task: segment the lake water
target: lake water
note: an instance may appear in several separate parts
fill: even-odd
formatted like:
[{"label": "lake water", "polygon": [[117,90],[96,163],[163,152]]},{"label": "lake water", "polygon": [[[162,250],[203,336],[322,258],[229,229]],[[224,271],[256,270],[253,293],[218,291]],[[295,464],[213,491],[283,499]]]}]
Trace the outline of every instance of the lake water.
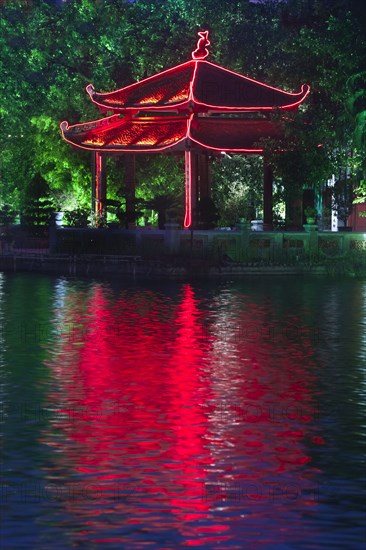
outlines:
[{"label": "lake water", "polygon": [[171,549],[191,547],[202,549],[360,549],[365,541],[364,474],[365,470],[366,338],[366,280],[336,280],[271,277],[209,283],[116,283],[20,274],[0,275],[0,349],[3,453],[1,499],[1,549]]}]

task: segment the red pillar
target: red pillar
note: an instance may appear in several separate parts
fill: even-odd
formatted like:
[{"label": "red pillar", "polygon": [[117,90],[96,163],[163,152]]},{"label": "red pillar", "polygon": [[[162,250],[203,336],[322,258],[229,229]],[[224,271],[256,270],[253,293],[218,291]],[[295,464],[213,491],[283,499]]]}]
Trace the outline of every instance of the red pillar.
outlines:
[{"label": "red pillar", "polygon": [[185,172],[185,205],[184,228],[187,229],[194,225],[194,220],[195,212],[197,204],[197,161],[196,156],[189,148],[184,152]]},{"label": "red pillar", "polygon": [[92,210],[97,218],[103,218],[106,214],[105,208],[106,198],[106,173],[105,169],[106,161],[105,156],[95,150],[92,154]]}]

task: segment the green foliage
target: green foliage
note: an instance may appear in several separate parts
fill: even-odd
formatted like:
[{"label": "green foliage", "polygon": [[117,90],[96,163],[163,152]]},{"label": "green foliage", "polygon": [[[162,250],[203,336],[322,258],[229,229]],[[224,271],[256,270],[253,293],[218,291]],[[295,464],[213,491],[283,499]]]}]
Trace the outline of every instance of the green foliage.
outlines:
[{"label": "green foliage", "polygon": [[315,208],[311,206],[309,206],[305,208],[304,213],[307,219],[308,218],[315,218],[317,214],[317,212]]},{"label": "green foliage", "polygon": [[0,226],[3,225],[9,225],[15,222],[16,216],[16,212],[11,205],[7,204],[0,204]]},{"label": "green foliage", "polygon": [[25,225],[30,226],[47,226],[50,224],[54,210],[54,204],[52,200],[46,197],[42,197],[40,198],[31,200],[24,206],[21,218],[21,222]]},{"label": "green foliage", "polygon": [[26,193],[24,199],[25,199],[25,203],[32,202],[39,199],[49,197],[50,193],[50,189],[47,182],[38,171],[32,178],[28,184],[26,188]]},{"label": "green foliage", "polygon": [[91,213],[90,216],[90,227],[95,228],[104,228],[108,227],[107,221],[106,220],[104,216],[101,216],[94,213]]},{"label": "green foliage", "polygon": [[[85,86],[92,82],[97,90],[108,91],[121,87],[187,60],[195,46],[197,29],[209,28],[211,43],[211,60],[280,88],[295,91],[304,82],[310,84],[312,91],[298,115],[298,123],[287,143],[296,135],[297,146],[288,148],[288,155],[278,156],[277,173],[287,191],[301,182],[312,185],[331,175],[351,150],[356,148],[360,159],[359,166],[365,180],[365,124],[364,85],[366,9],[364,3],[348,0],[338,2],[297,0],[257,3],[227,0],[140,0],[133,2],[121,0],[69,0],[57,6],[50,2],[10,0],[1,4],[2,17],[0,79],[3,144],[1,156],[1,200],[18,208],[26,205],[29,183],[38,171],[49,186],[49,195],[59,210],[87,207],[90,201],[91,174],[89,153],[74,150],[61,139],[59,121],[66,119],[73,123],[99,118],[100,114],[85,93]],[[238,179],[229,174],[227,183],[214,165],[214,197],[221,214],[221,223],[232,225],[237,210],[241,217],[253,217],[244,209],[258,210],[261,181],[255,167],[251,180],[249,174]],[[148,200],[159,194],[182,192],[184,172],[181,159],[157,155],[138,159],[138,197]],[[125,196],[125,188],[119,160],[108,159],[108,192],[111,199],[122,200]]]},{"label": "green foliage", "polygon": [[137,196],[146,200],[152,199],[156,196],[165,195],[169,195],[182,196],[182,192],[184,188],[184,163],[183,156],[179,157],[171,155],[143,155],[137,157],[136,165],[137,171],[137,179],[139,186]]},{"label": "green foliage", "polygon": [[215,204],[211,198],[205,197],[198,202],[196,215],[198,228],[205,229],[212,229],[216,227],[219,217],[219,212]]},{"label": "green foliage", "polygon": [[311,87],[311,92],[306,101],[295,116],[295,120],[285,124],[289,145],[284,142],[282,146],[290,152],[272,161],[284,178],[285,187],[290,188],[291,182],[300,178],[309,186],[315,186],[333,173],[338,173],[340,167],[348,167],[350,156],[355,156],[355,115],[350,116],[351,107],[354,108],[354,87],[358,90],[358,99],[361,95],[360,77],[356,78],[365,62],[365,33],[360,21],[365,19],[366,9],[360,10],[353,1],[336,2],[323,0],[319,2],[307,2],[303,0],[289,0],[280,6],[281,22],[284,30],[283,39],[277,44],[286,58],[286,64],[281,66],[283,78],[293,87],[296,82],[307,82]]},{"label": "green foliage", "polygon": [[89,222],[90,211],[86,209],[82,208],[78,208],[74,210],[64,211],[63,221],[64,225],[75,227],[87,227]]},{"label": "green foliage", "polygon": [[[355,190],[355,196],[354,203],[365,203],[366,201],[366,181],[363,179],[361,179],[358,186]],[[362,216],[366,216],[366,212],[363,212],[359,214]]]},{"label": "green foliage", "polygon": [[292,150],[288,150],[276,155],[274,160],[272,156],[272,165],[274,169],[275,176],[281,179],[285,187],[285,191],[286,195],[291,196],[299,189],[315,186],[326,180],[332,170],[332,166],[327,152],[322,148],[314,147],[310,149],[306,149],[299,146]]},{"label": "green foliage", "polygon": [[50,189],[45,179],[38,173],[36,173],[27,185],[23,198],[21,212],[21,222],[29,226],[44,226],[49,225],[53,213],[55,209],[54,201],[50,194]]},{"label": "green foliage", "polygon": [[180,197],[172,194],[165,194],[157,195],[153,198],[149,200],[144,203],[144,208],[153,210],[157,213],[158,221],[158,225],[159,229],[164,229],[165,225],[167,221],[167,216],[169,211],[178,210],[180,206],[181,202]]},{"label": "green foliage", "polygon": [[102,220],[97,224],[92,219],[92,225],[100,227],[108,225],[107,220],[110,224],[112,217],[112,224],[116,223],[122,227],[128,229],[129,225],[137,222],[139,218],[143,217],[147,208],[145,199],[140,198],[136,198],[134,202],[134,209],[127,212],[126,205],[126,201],[123,197],[122,200],[111,199],[107,199],[106,203],[107,219]]},{"label": "green foliage", "polygon": [[248,220],[254,219],[261,215],[263,176],[263,161],[261,157],[255,156],[225,155],[212,163],[212,171],[213,198],[219,212],[219,218],[218,223],[222,226],[234,226],[240,218],[244,218]]},{"label": "green foliage", "polygon": [[[349,113],[353,120],[354,128],[353,138],[355,147],[358,152],[358,164],[360,169],[363,173],[363,182],[366,175],[366,70],[353,75],[348,79],[347,84],[349,95],[346,105]],[[362,199],[364,195],[362,191],[363,185],[360,181],[360,191],[358,194],[358,199]]]}]

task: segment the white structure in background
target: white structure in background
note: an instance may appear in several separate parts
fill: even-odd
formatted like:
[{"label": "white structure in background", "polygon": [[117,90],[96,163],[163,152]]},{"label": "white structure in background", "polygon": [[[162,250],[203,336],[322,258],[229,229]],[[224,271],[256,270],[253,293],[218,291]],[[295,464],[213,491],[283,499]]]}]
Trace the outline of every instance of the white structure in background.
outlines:
[{"label": "white structure in background", "polygon": [[252,220],[251,223],[251,230],[254,231],[263,231],[263,220]]},{"label": "white structure in background", "polygon": [[[331,231],[338,231],[338,218],[337,213],[332,207],[331,212]],[[328,180],[328,187],[334,187],[335,183],[335,175],[333,174],[331,179]]]}]

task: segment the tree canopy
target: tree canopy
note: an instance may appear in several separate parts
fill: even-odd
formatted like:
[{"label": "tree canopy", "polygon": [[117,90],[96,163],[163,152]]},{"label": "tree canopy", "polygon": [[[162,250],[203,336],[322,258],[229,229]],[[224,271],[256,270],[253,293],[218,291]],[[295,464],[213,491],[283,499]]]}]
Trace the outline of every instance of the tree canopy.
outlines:
[{"label": "tree canopy", "polygon": [[[66,119],[73,123],[99,118],[98,111],[86,96],[85,86],[92,82],[98,90],[111,91],[187,60],[195,44],[197,30],[210,30],[211,60],[280,88],[293,91],[305,82],[311,85],[311,93],[299,112],[292,128],[296,128],[297,146],[274,167],[284,180],[299,177],[315,184],[351,156],[354,170],[359,172],[360,190],[365,179],[365,133],[366,7],[356,0],[300,0],[252,2],[244,0],[69,0],[65,2],[40,0],[6,0],[1,3],[1,21],[0,46],[2,53],[0,68],[2,139],[0,203],[10,203],[19,209],[25,204],[29,187],[37,173],[47,182],[50,195],[59,208],[83,206],[89,203],[91,178],[89,153],[73,151],[62,139],[59,130],[60,121]],[[141,160],[146,169],[139,172],[140,194],[150,200],[154,194],[177,193],[182,190],[183,178],[177,159],[155,158]],[[111,162],[109,168],[110,198],[118,198],[124,185],[118,162]],[[163,183],[166,170],[169,174],[169,183]],[[222,186],[218,175],[218,196]]]}]

